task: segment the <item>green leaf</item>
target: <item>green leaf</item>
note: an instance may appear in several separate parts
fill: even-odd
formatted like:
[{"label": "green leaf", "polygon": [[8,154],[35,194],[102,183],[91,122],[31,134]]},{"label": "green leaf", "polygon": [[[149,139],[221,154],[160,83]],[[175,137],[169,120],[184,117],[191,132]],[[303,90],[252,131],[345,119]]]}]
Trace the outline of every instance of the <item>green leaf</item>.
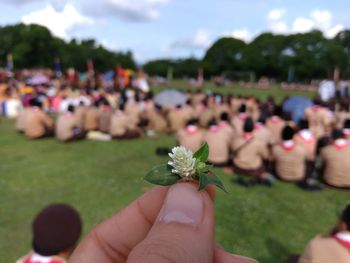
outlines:
[{"label": "green leaf", "polygon": [[208,158],[209,154],[209,147],[206,141],[201,147],[200,149],[195,152],[193,156],[200,162],[206,162]]},{"label": "green leaf", "polygon": [[200,174],[199,177],[199,188],[198,190],[200,191],[206,188],[209,183],[208,180],[208,176],[205,174]]},{"label": "green leaf", "polygon": [[171,172],[171,168],[169,165],[165,164],[163,165],[157,166],[153,168],[150,172],[148,172],[144,178],[144,179],[150,183],[163,186],[172,185],[176,183],[177,181],[181,179],[181,177]]},{"label": "green leaf", "polygon": [[228,192],[225,187],[221,181],[218,176],[213,173],[211,173],[211,174],[207,176],[208,184],[212,184],[223,190],[224,192],[228,193]]}]

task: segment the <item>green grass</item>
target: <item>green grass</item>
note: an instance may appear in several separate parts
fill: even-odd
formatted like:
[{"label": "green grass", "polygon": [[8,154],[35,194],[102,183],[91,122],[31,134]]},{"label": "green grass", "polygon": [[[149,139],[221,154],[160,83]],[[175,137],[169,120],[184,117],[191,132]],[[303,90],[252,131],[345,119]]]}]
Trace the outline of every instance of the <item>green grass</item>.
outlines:
[{"label": "green grass", "polygon": [[[168,158],[155,156],[156,147],[171,147],[176,143],[172,136],[162,136],[156,139],[143,139],[123,142],[119,141],[107,142],[84,141],[70,144],[62,144],[53,139],[30,141],[14,131],[14,122],[1,118],[0,124],[0,244],[1,262],[13,262],[30,249],[31,239],[31,220],[40,209],[53,202],[64,202],[72,204],[80,211],[84,222],[84,235],[95,225],[127,205],[151,186],[142,180],[143,175],[154,165],[164,162]],[[216,238],[228,251],[252,257],[263,263],[282,263],[288,255],[294,253],[301,253],[308,240],[318,233],[325,232],[336,223],[336,214],[349,200],[349,192],[345,191],[329,189],[316,193],[305,192],[299,189],[295,185],[279,182],[271,188],[259,187],[249,190],[232,184],[229,176],[217,170],[229,191],[229,195],[219,191],[215,202],[216,215]]]}]

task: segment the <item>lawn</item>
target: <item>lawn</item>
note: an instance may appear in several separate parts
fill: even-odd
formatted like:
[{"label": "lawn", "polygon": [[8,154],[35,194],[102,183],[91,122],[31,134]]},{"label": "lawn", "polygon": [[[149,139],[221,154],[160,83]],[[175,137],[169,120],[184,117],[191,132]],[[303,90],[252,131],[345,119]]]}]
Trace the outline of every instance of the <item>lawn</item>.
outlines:
[{"label": "lawn", "polygon": [[[142,180],[143,175],[154,165],[164,162],[168,158],[155,155],[156,147],[172,147],[175,143],[174,137],[165,135],[155,139],[144,138],[139,140],[106,142],[86,141],[69,144],[62,144],[53,139],[30,141],[15,132],[13,121],[0,118],[0,244],[1,262],[13,262],[30,249],[31,239],[31,220],[40,209],[53,202],[66,202],[76,207],[82,215],[85,234],[95,225],[127,205],[151,186]],[[318,233],[325,232],[335,224],[338,211],[348,202],[350,196],[348,191],[329,189],[315,193],[304,192],[292,184],[278,182],[271,189],[261,186],[251,189],[246,189],[231,183],[232,176],[227,175],[218,170],[218,174],[224,182],[229,191],[229,195],[219,191],[215,202],[216,218],[216,238],[228,251],[252,257],[263,263],[282,263],[289,254],[301,253],[307,241]]]}]

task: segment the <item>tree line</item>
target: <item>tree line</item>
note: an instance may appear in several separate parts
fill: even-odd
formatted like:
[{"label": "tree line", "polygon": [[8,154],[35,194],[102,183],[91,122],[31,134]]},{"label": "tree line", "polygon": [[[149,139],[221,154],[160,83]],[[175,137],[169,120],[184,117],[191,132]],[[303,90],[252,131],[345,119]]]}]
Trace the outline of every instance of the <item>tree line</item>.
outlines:
[{"label": "tree line", "polygon": [[308,81],[315,79],[333,78],[334,68],[338,67],[342,78],[350,78],[350,31],[346,30],[339,33],[332,39],[325,38],[321,31],[315,30],[310,32],[301,34],[281,35],[275,35],[271,33],[262,33],[249,43],[233,38],[225,37],[217,40],[206,52],[202,60],[193,58],[180,60],[156,60],[148,62],[144,66],[145,71],[154,74],[165,76],[169,67],[172,68],[174,76],[181,76],[196,77],[199,66],[204,69],[205,77],[216,76],[225,76],[229,78],[255,76],[256,79],[263,77],[273,78],[279,81]]},{"label": "tree line", "polygon": [[[206,79],[215,76],[224,76],[232,79],[253,76],[257,79],[264,77],[273,78],[279,81],[308,81],[314,79],[333,78],[334,68],[339,67],[341,78],[350,78],[350,30],[344,30],[331,39],[325,37],[321,31],[315,30],[304,34],[278,35],[270,33],[262,33],[249,43],[230,37],[219,38],[206,52],[202,60],[193,57],[182,59],[162,59],[150,61],[143,65],[144,69],[148,74],[166,77],[170,73],[174,78],[191,77],[196,77],[199,68],[203,68]],[[137,67],[132,52],[114,52],[107,49],[92,39],[79,41],[74,38],[68,42],[53,36],[47,28],[39,25],[30,25],[19,24],[8,26],[0,27],[0,66],[5,66],[8,53],[12,55],[15,68],[53,67],[55,59],[59,58],[63,70],[70,67],[83,71],[87,69],[86,60],[92,60],[96,71],[104,71],[112,69],[118,64],[125,68],[135,69]]]},{"label": "tree line", "polygon": [[53,36],[47,28],[39,25],[30,25],[19,24],[10,26],[0,27],[0,66],[6,65],[7,58],[8,54],[12,54],[14,64],[16,68],[36,68],[40,67],[53,68],[55,60],[59,59],[62,69],[72,67],[85,72],[87,68],[87,60],[93,60],[95,71],[104,71],[112,69],[118,64],[126,68],[136,69],[136,64],[130,51],[126,52],[113,52],[108,50],[91,39],[79,41],[73,39],[68,42]]}]

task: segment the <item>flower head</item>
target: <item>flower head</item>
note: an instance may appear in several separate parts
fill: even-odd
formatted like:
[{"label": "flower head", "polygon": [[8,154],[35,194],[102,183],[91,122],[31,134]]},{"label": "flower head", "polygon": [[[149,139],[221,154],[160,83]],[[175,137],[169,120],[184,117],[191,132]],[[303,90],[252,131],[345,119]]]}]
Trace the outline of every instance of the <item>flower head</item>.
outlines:
[{"label": "flower head", "polygon": [[173,159],[167,163],[171,166],[173,167],[172,172],[173,173],[177,174],[183,178],[186,179],[191,179],[193,174],[196,172],[196,160],[197,159],[193,158],[193,153],[185,148],[181,146],[182,147],[175,147],[172,149],[172,153],[169,153],[169,156]]}]

